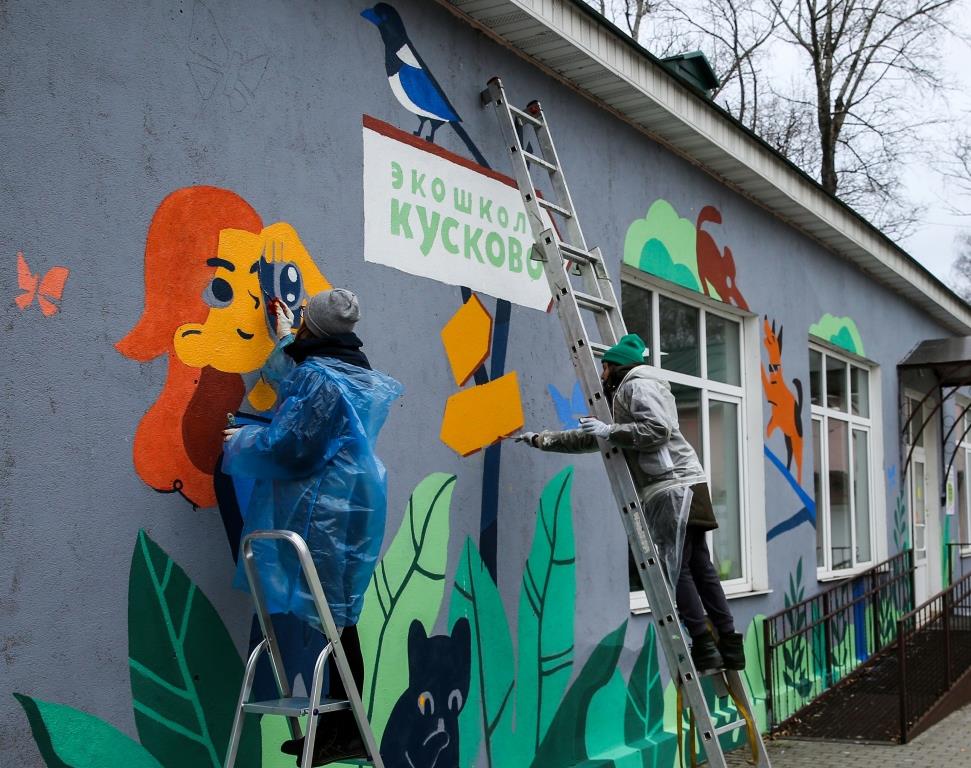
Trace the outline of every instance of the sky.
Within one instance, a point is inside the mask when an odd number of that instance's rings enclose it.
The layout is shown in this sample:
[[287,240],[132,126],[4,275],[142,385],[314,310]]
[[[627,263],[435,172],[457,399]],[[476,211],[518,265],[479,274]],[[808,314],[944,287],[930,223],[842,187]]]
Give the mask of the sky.
[[[971,233],[971,195],[961,195],[950,185],[944,183],[942,177],[922,163],[913,163],[908,169],[908,193],[928,207],[922,223],[912,236],[902,241],[901,245],[916,259],[938,277],[947,282],[951,264],[957,254],[954,238],[963,231]],[[953,38],[948,40],[942,58],[947,74],[953,85],[943,102],[934,107],[948,112],[957,121],[965,127],[971,125],[971,46],[967,40]],[[966,38],[971,38],[971,0],[961,0],[955,18],[957,31]],[[965,216],[958,216],[948,211],[948,203],[969,213]],[[947,131],[942,129],[937,138],[947,140]]]
[[[907,197],[927,208],[913,234],[898,242],[907,252],[940,279],[949,283],[951,265],[957,254],[955,239],[961,232],[971,233],[971,195],[960,195],[926,159],[914,160],[905,169],[902,175]],[[942,97],[930,98],[915,92],[912,97],[912,109],[925,110],[936,116],[947,115],[959,125],[927,127],[927,146],[945,148],[955,130],[971,130],[971,10],[971,0],[958,0],[953,12],[953,30],[956,34],[943,39],[941,59],[942,74],[950,86]],[[766,52],[767,60],[763,62],[763,71],[772,71],[771,79],[781,85],[786,81],[808,76],[803,55],[791,46],[775,43]],[[957,215],[949,210],[949,205],[968,211],[966,216]],[[618,26],[623,27],[623,21],[614,13]]]

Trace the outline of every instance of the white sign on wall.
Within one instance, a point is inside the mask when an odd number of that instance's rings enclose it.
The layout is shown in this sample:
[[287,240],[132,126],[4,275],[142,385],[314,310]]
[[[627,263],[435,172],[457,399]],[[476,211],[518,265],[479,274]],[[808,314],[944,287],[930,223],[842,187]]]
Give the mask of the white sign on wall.
[[460,285],[527,307],[546,311],[552,299],[541,263],[529,258],[533,241],[521,196],[513,180],[367,115],[363,127],[364,247],[365,260],[452,285]]

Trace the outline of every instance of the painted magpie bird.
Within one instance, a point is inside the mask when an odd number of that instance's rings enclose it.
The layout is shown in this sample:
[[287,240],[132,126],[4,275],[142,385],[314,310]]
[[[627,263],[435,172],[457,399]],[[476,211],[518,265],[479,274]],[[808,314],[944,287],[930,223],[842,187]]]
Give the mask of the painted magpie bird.
[[385,66],[389,84],[397,100],[408,110],[419,118],[419,127],[413,134],[421,137],[426,121],[432,126],[426,140],[433,142],[436,131],[446,122],[452,127],[479,163],[486,167],[490,167],[461,124],[461,118],[450,102],[439,84],[410,40],[400,15],[391,5],[381,2],[361,12],[361,16],[378,27],[385,49]]

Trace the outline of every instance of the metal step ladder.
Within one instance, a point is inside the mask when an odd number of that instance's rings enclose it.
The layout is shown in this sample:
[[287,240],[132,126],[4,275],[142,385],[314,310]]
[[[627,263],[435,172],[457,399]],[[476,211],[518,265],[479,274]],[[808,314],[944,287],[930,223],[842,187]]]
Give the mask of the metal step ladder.
[[[494,105],[535,241],[532,258],[542,262],[574,366],[592,416],[611,424],[613,415],[602,391],[601,373],[595,360],[627,332],[600,249],[587,247],[543,112],[537,100],[520,110],[508,103],[500,78],[492,78],[481,95],[482,106]],[[600,439],[601,453],[632,551],[670,671],[687,706],[709,765],[715,768],[725,768],[726,760],[717,737],[733,730],[747,728],[754,764],[766,768],[771,766],[753,717],[745,685],[738,671],[706,672],[704,676],[712,676],[717,696],[732,696],[741,717],[717,728],[705,700],[698,671],[694,667],[657,549],[647,528],[636,487],[622,451]],[[547,172],[554,199],[542,198],[530,174],[530,164]],[[527,128],[535,136],[538,149],[525,150]],[[594,317],[596,338],[585,323],[583,311]]]
[[[293,738],[299,738],[301,733],[299,718],[306,717],[306,736],[300,765],[307,767],[311,765],[319,715],[348,709],[352,712],[369,759],[344,759],[342,763],[385,768],[340,640],[340,635],[335,624],[307,545],[301,536],[289,530],[254,531],[243,538],[241,552],[257,615],[264,639],[253,649],[247,662],[224,764],[224,768],[234,768],[246,713],[287,717]],[[328,643],[319,655],[315,665],[309,696],[296,698],[292,695],[263,591],[253,550],[254,541],[276,541],[278,546],[291,546],[296,553]],[[250,701],[258,661],[266,652],[279,693],[279,698],[265,701]],[[332,654],[349,699],[341,700],[323,698],[324,671]]]

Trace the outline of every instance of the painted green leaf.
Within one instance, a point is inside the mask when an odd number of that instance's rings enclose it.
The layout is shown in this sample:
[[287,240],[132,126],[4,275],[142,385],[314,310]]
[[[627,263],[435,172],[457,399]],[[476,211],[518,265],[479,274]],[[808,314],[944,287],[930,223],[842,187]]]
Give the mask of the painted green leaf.
[[292,738],[286,718],[281,717],[265,716],[260,719],[260,733],[262,745],[262,768],[293,768],[295,758],[280,752],[280,746],[283,742]]
[[766,696],[764,661],[764,637],[763,628],[765,616],[761,614],[757,614],[750,623],[744,635],[744,644],[746,665],[743,673],[759,730],[763,733],[767,731]]
[[15,697],[25,710],[35,741],[48,768],[105,768],[109,766],[124,766],[128,768],[163,768],[154,756],[142,746],[120,731],[98,718],[65,705],[48,702],[15,693]]
[[587,720],[591,701],[598,690],[607,685],[614,673],[622,648],[627,625],[626,620],[615,630],[604,637],[590,655],[577,677],[567,691],[531,764],[535,768],[548,768],[577,765],[587,758],[586,743]]
[[572,468],[566,468],[549,482],[541,495],[532,547],[524,569],[520,594],[518,618],[518,672],[516,682],[516,730],[520,753],[535,754],[547,730],[571,676],[573,661],[574,627],[573,620],[576,588],[575,553],[570,494],[573,472]]
[[[243,664],[228,632],[209,600],[157,544],[140,530],[132,558],[129,583],[129,664],[135,720],[141,742],[164,766],[183,768],[222,768],[243,673]],[[261,765],[258,723],[249,717],[241,739],[238,767],[257,768]]]
[[652,738],[664,730],[664,712],[663,689],[657,655],[656,634],[654,624],[650,623],[645,634],[644,643],[632,670],[627,691],[627,704],[624,715],[625,734],[627,743],[634,744],[645,738]]
[[402,523],[377,568],[366,593],[364,605],[358,626],[366,673],[363,697],[376,738],[380,741],[393,705],[408,686],[407,640],[409,626],[414,619],[420,620],[427,632],[431,632],[444,594],[450,505],[456,477],[443,473],[433,473],[421,481],[411,494]]
[[589,759],[580,765],[602,765],[607,764],[615,766],[640,765],[639,751],[626,744],[625,735],[625,710],[627,702],[627,689],[619,670],[615,668],[607,683],[593,693],[588,709],[584,738],[585,750]]
[[514,681],[513,677],[514,659],[508,624],[499,592],[474,543],[468,538],[463,548],[452,594],[449,617],[450,630],[461,616],[467,617],[471,627],[472,665],[468,698],[460,717],[460,766],[471,766],[478,752],[480,740],[484,738],[488,765],[505,767],[521,764],[524,755],[518,753],[511,732]]

